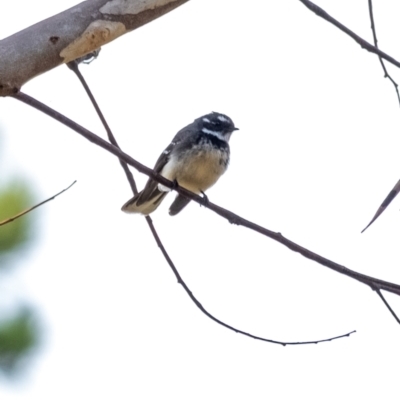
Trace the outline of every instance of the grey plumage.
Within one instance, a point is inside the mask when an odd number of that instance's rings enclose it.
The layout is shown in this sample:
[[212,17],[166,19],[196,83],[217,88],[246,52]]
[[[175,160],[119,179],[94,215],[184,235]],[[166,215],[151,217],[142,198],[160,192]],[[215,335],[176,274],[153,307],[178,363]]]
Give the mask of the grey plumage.
[[[180,130],[175,136],[170,144],[159,157],[154,167],[154,171],[194,193],[200,194],[216,183],[220,176],[226,171],[229,161],[230,151],[228,142],[233,131],[237,129],[230,118],[225,115],[213,112],[197,119],[192,123]],[[123,205],[122,210],[129,213],[140,213],[144,215],[150,214],[158,207],[170,190],[150,178],[142,191]],[[170,215],[177,215],[191,200],[178,194],[171,206],[169,211]]]

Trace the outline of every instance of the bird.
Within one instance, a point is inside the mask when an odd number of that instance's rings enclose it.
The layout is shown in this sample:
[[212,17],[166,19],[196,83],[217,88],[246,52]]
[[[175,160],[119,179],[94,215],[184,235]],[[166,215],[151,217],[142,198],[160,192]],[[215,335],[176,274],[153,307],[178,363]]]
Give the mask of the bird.
[[[230,158],[230,152],[229,141],[232,133],[237,130],[231,118],[224,114],[213,112],[196,119],[190,124],[180,130],[159,157],[153,170],[178,185],[198,195],[203,194],[206,200],[205,191],[216,183],[220,177],[227,169]],[[122,207],[122,211],[129,213],[139,213],[146,216],[155,211],[171,189],[150,178],[142,191],[126,202]],[[178,214],[191,200],[178,193],[168,210],[171,216]]]

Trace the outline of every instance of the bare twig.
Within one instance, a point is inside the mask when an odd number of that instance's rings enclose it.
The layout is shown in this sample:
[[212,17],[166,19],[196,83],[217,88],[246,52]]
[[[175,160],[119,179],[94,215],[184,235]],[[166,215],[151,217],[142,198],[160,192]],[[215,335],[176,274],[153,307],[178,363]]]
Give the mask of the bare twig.
[[10,223],[15,220],[25,215],[44,204],[54,199],[66,191],[73,186],[76,182],[76,180],[66,188],[61,191],[60,192],[45,200],[22,212],[21,212],[14,216],[5,220],[1,221],[0,222],[0,226]]
[[380,206],[372,219],[368,225],[363,229],[361,233],[362,233],[371,225],[372,225],[375,220],[379,217],[398,194],[400,191],[400,179],[387,196]]
[[395,66],[400,68],[400,62],[390,56],[360,37],[348,28],[335,19],[331,16],[324,10],[315,4],[308,0],[300,0],[306,7],[312,11],[318,16],[324,19],[332,24],[355,40],[362,48],[381,57],[381,58],[386,60]]
[[[368,0],[371,25],[375,46],[372,45],[357,35],[345,26],[331,16],[324,10],[315,4],[308,0],[300,0],[304,5],[320,17],[331,23],[339,29],[351,37],[366,50],[375,54],[379,57],[380,62],[384,71],[384,76],[392,82],[395,88],[400,105],[400,97],[398,89],[398,85],[391,77],[388,73],[383,61],[383,59],[400,68],[400,63],[392,57],[383,52],[379,49],[373,15],[372,0]],[[383,202],[370,222],[362,231],[362,233],[375,221],[397,195],[400,191],[400,179],[395,186]]]
[[[400,190],[400,179],[387,196],[379,208],[370,222],[362,231],[362,233],[381,215],[386,208],[397,195]],[[375,46],[378,47],[378,43],[375,26],[373,12],[372,0],[368,0],[371,25]],[[378,54],[378,57],[384,72],[384,77],[389,79],[393,84],[395,88],[397,95],[399,103],[400,105],[400,97],[398,87],[398,85],[392,78],[388,73],[385,65],[381,57]]]
[[[79,62],[83,62],[87,59],[85,57],[79,60],[75,60],[67,64],[67,65],[76,75],[80,81],[92,103],[107,133],[109,141],[116,147],[120,148],[107,122],[90,89],[81,73],[79,69]],[[138,192],[136,184],[132,173],[129,169],[127,164],[123,160],[119,159],[121,166],[123,169],[133,192],[135,196]],[[95,56],[97,57],[98,52]]]
[[241,217],[211,202],[204,203],[203,197],[195,194],[182,187],[177,186],[172,182],[137,161],[122,151],[68,118],[33,98],[21,92],[17,92],[12,97],[33,107],[69,127],[90,141],[101,147],[124,161],[142,173],[147,175],[168,188],[170,188],[198,203],[210,209],[233,224],[241,225],[268,237],[282,244],[292,250],[299,253],[308,259],[312,260],[337,272],[343,274],[367,285],[374,289],[378,288],[395,294],[400,295],[400,285],[382,280],[356,272],[311,251],[286,238],[282,234],[267,229]]
[[[357,35],[352,31],[331,16],[324,10],[315,4],[308,0],[300,0],[304,5],[319,16],[332,24],[355,40],[363,48],[370,52],[375,53],[378,57],[384,73],[384,77],[387,78],[391,81],[395,88],[399,104],[400,106],[400,96],[398,88],[398,85],[388,73],[383,60],[384,59],[398,67],[400,67],[400,63],[392,57],[381,51],[378,47],[378,43],[373,13],[372,0],[368,0],[371,26],[375,47]],[[399,181],[383,202],[370,222],[362,231],[362,233],[375,221],[397,195],[400,190],[400,179]],[[397,321],[400,323],[390,306],[383,297],[379,288],[384,288],[380,287],[375,289],[383,301]]]
[[[378,48],[378,41],[376,33],[375,23],[374,20],[373,7],[372,0],[368,0],[369,10],[370,19],[371,25],[371,30],[372,30],[375,47]],[[398,88],[398,85],[389,74],[383,61],[381,56],[379,54],[378,57],[381,65],[384,72],[384,78],[388,78],[392,83],[395,89],[397,96],[398,101],[400,106],[400,96]]]
[[223,322],[210,314],[196,298],[183,280],[166,251],[154,227],[150,217],[148,215],[146,218],[153,235],[165,258],[168,262],[176,277],[179,284],[181,284],[186,292],[195,304],[204,314],[217,323],[235,332],[249,337],[255,339],[270,343],[279,344],[284,346],[289,345],[298,345],[315,344],[323,342],[326,342],[342,338],[347,337],[356,332],[355,330],[352,331],[343,335],[321,340],[300,342],[285,342],[273,340],[257,336],[254,335],[235,328]]
[[376,291],[378,295],[381,299],[390,312],[397,322],[398,323],[400,324],[400,321],[396,314],[391,307],[384,297],[380,289],[376,289]]
[[[396,192],[392,190],[379,209],[372,220],[362,232],[363,232],[375,221],[397,194]],[[373,6],[372,0],[368,0],[369,12],[370,19],[374,42],[376,48],[378,48],[378,42],[375,25],[374,19]],[[383,61],[381,57],[378,54],[378,58],[384,72],[384,78],[388,78],[392,83],[395,89],[398,101],[400,106],[400,96],[398,88],[398,85],[389,74]],[[382,292],[377,288],[377,293],[399,325],[400,322],[397,316],[389,304],[383,296]],[[400,180],[397,185],[400,187]]]
[[[246,336],[263,341],[283,345],[295,345],[316,344],[322,342],[326,342],[350,336],[354,331],[338,336],[327,339],[303,342],[284,342],[268,339],[250,334],[227,324],[215,317],[205,309],[193,294],[180,275],[175,265],[166,250],[155,228],[152,220],[150,216],[146,216],[146,220],[154,238],[163,255],[176,277],[179,284],[181,284],[185,291],[198,308],[208,317],[217,323],[231,330]],[[68,66],[78,77],[90,99],[95,109],[107,132],[109,140],[112,144],[120,149],[118,144],[95,99],[88,85],[79,70],[79,63],[85,59],[69,63]],[[128,167],[127,163],[120,159],[119,160],[121,165],[127,177],[133,192],[136,196],[137,190],[133,176]]]
[[[373,218],[367,226],[363,229],[361,233],[362,233],[381,215],[386,208],[397,195],[399,193],[400,189],[400,179],[395,186],[385,199],[377,211]],[[374,289],[376,290],[379,296],[391,313],[398,323],[400,324],[400,322],[397,316],[383,296],[379,288]]]

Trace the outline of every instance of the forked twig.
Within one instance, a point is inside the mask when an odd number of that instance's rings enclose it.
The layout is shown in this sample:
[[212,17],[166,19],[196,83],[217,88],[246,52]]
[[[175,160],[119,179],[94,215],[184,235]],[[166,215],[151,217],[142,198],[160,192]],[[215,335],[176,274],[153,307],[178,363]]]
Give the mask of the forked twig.
[[[372,30],[375,47],[378,48],[378,42],[375,25],[374,18],[373,9],[373,5],[372,0],[368,0],[369,9],[369,13],[371,25],[371,30]],[[378,58],[384,72],[384,78],[388,78],[392,83],[395,89],[397,96],[398,101],[400,106],[400,96],[398,88],[398,85],[394,80],[389,74],[383,61],[381,56],[379,55],[378,54]]]

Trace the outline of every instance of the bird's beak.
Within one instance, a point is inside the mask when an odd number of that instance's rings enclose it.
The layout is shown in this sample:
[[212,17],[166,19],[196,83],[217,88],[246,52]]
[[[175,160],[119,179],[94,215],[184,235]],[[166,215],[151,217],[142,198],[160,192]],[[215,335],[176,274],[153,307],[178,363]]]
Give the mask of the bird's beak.
[[235,131],[240,129],[235,127],[233,130]]

